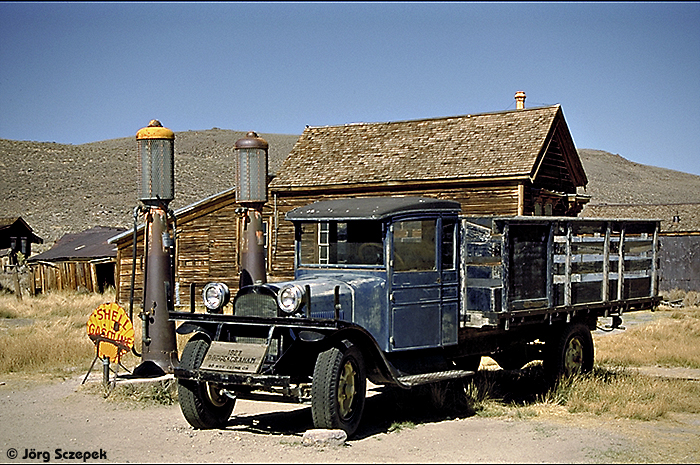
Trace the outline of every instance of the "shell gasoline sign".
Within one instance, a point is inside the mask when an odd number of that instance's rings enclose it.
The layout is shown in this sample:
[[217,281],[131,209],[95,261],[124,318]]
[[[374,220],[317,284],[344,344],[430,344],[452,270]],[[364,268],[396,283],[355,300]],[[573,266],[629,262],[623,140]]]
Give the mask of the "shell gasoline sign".
[[99,306],[90,316],[87,323],[87,334],[96,346],[98,358],[108,357],[112,360],[117,360],[131,349],[134,343],[134,329],[132,323],[124,309],[116,303],[106,303]]

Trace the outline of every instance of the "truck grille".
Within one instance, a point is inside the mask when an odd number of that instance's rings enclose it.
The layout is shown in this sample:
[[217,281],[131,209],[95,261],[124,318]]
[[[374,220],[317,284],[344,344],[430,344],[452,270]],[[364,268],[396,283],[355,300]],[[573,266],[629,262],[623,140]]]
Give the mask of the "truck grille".
[[275,298],[269,295],[254,293],[244,295],[240,296],[236,299],[234,313],[238,316],[250,316],[266,318],[275,317],[277,316],[277,303]]
[[[235,302],[234,314],[238,316],[249,316],[265,318],[277,316],[277,302],[275,297],[267,294],[249,293],[238,297]],[[279,339],[274,339],[269,347],[265,363],[273,363],[277,360],[279,353]],[[234,342],[258,344],[265,344],[269,341],[265,338],[240,336],[236,336]]]

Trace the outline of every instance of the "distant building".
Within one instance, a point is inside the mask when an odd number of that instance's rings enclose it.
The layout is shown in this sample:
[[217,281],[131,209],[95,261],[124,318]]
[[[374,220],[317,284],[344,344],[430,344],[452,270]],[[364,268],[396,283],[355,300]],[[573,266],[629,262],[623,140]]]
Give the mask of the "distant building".
[[20,253],[26,258],[31,255],[31,243],[42,244],[43,239],[34,234],[32,228],[20,217],[0,218],[0,257],[3,271],[8,271],[14,267],[17,263],[17,254]]
[[42,293],[53,290],[70,290],[94,292],[104,292],[107,288],[115,286],[115,267],[117,252],[117,247],[108,243],[108,239],[124,231],[124,228],[113,228],[100,226],[75,234],[66,234],[57,241],[52,248],[42,253],[29,258],[28,263],[31,270],[34,293]]

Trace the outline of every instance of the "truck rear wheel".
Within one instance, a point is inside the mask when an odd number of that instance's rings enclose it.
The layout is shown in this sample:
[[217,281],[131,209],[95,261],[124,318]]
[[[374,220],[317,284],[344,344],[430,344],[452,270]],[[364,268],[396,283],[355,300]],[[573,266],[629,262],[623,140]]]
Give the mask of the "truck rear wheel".
[[[223,394],[218,384],[188,380],[178,380],[178,398],[183,415],[190,425],[197,429],[208,429],[225,427],[234,408],[235,400],[228,397]],[[188,370],[195,370],[199,368],[211,344],[206,340],[202,339],[188,340],[183,351],[180,366]]]
[[564,330],[553,337],[548,341],[544,363],[547,374],[554,379],[561,377],[569,377],[576,374],[591,372],[594,361],[594,350],[592,337],[590,331],[586,325],[582,324],[575,324],[573,325],[567,325]]
[[353,344],[348,347],[344,346],[334,347],[319,354],[314,369],[312,387],[312,411],[313,423],[316,428],[333,429],[343,429],[349,437],[355,433],[359,425],[365,404],[366,384],[365,369],[361,353]]

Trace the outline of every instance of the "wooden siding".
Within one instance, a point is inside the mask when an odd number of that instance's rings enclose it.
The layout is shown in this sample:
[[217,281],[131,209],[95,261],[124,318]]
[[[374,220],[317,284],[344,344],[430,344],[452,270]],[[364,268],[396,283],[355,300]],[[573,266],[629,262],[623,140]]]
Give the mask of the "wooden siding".
[[[116,300],[123,305],[128,304],[130,299],[131,282],[133,249],[132,244],[132,237],[131,233],[124,241],[119,243],[117,256],[116,277]],[[143,295],[143,235],[141,231],[137,237],[137,251],[135,275],[134,286],[134,294],[135,302],[141,302]]]
[[31,264],[32,278],[34,285],[33,293],[44,293],[55,290],[65,290],[95,292],[100,292],[100,284],[96,267],[105,264],[105,262],[95,263],[84,261],[68,261],[54,263],[42,262]]
[[[205,284],[211,281],[220,281],[226,283],[234,294],[238,288],[239,271],[238,259],[239,215],[235,212],[238,204],[223,201],[220,205],[208,206],[204,214],[198,216],[192,215],[181,222],[178,218],[175,253],[175,291],[174,300],[177,307],[190,307],[190,285],[195,284],[195,305],[201,306],[201,292]],[[130,298],[133,247],[133,236],[130,234],[120,239],[117,260],[117,300],[121,303],[128,303]],[[134,302],[140,305],[143,295],[144,241],[142,228],[137,233],[137,257],[134,284]],[[265,207],[262,218],[269,224],[272,214],[270,207]]]
[[205,284],[211,281],[220,281],[226,283],[233,293],[237,290],[239,268],[237,259],[238,249],[238,214],[234,212],[238,205],[234,204],[229,204],[178,226],[176,270],[176,280],[178,284],[178,293],[176,297],[176,305],[186,307],[190,305],[190,285],[195,284],[195,304],[199,307],[201,299],[200,295]]
[[569,169],[558,142],[555,138],[551,143],[543,159],[537,172],[537,175],[533,183],[534,186],[565,193],[576,193],[576,188],[569,173]]

